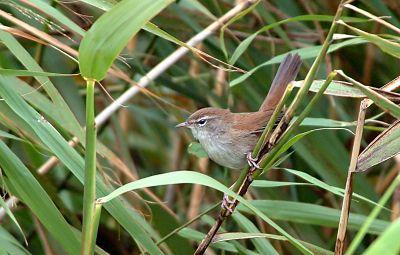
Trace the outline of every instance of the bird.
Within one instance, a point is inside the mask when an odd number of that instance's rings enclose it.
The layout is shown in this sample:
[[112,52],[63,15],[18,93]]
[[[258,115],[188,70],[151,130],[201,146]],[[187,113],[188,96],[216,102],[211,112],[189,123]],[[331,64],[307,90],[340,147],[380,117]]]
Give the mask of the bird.
[[211,160],[222,166],[232,169],[241,169],[247,165],[256,166],[255,159],[251,158],[251,153],[258,140],[281,98],[282,98],[287,87],[290,82],[294,81],[300,69],[302,63],[299,54],[287,54],[281,63],[271,85],[268,93],[258,111],[254,112],[233,113],[228,109],[209,107],[203,108],[196,111],[187,118],[185,122],[176,125],[176,127],[185,127],[190,129],[195,139],[197,139]]

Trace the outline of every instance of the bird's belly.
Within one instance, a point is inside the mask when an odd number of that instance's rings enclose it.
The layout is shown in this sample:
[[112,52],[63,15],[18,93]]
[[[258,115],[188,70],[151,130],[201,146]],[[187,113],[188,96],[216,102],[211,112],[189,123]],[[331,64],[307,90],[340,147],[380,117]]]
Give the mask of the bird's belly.
[[211,139],[208,141],[199,141],[212,160],[222,166],[234,169],[240,169],[244,167],[246,163],[246,153],[250,150],[246,146],[240,147],[236,145],[236,146],[229,141],[225,139]]

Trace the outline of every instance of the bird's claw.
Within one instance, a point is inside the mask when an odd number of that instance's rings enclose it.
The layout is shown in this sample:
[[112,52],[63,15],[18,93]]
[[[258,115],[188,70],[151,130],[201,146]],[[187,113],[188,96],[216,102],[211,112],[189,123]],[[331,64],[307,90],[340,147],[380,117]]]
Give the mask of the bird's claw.
[[230,207],[236,203],[236,199],[229,199],[229,196],[226,194],[224,194],[222,202],[221,207],[226,210],[230,213],[232,214],[233,213],[233,209]]
[[255,158],[252,157],[252,153],[250,152],[249,151],[246,155],[246,159],[250,167],[254,167],[256,169],[260,169],[262,168],[258,165],[257,161],[258,159],[257,157]]

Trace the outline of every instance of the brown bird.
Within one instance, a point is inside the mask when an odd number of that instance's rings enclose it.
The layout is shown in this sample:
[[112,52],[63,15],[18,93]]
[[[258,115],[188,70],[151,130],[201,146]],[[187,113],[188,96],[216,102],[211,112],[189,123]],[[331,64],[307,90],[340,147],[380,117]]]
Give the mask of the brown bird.
[[233,113],[228,109],[213,108],[211,107],[201,109],[195,112],[184,122],[175,127],[187,127],[191,129],[192,133],[202,146],[212,160],[222,166],[234,169],[240,169],[244,167],[246,163],[254,164],[254,159],[251,158],[251,153],[273,112],[285,92],[287,85],[295,79],[299,71],[301,64],[301,60],[298,54],[293,55],[288,54],[282,62],[273,81],[268,94],[257,112]]

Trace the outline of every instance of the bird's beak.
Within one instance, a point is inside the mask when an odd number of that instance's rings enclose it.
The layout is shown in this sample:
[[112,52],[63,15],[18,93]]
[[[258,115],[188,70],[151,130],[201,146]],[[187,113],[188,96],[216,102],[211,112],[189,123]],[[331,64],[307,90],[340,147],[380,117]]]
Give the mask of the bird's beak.
[[183,122],[175,126],[177,128],[183,127],[187,127],[188,126],[188,122],[184,121],[186,122]]

